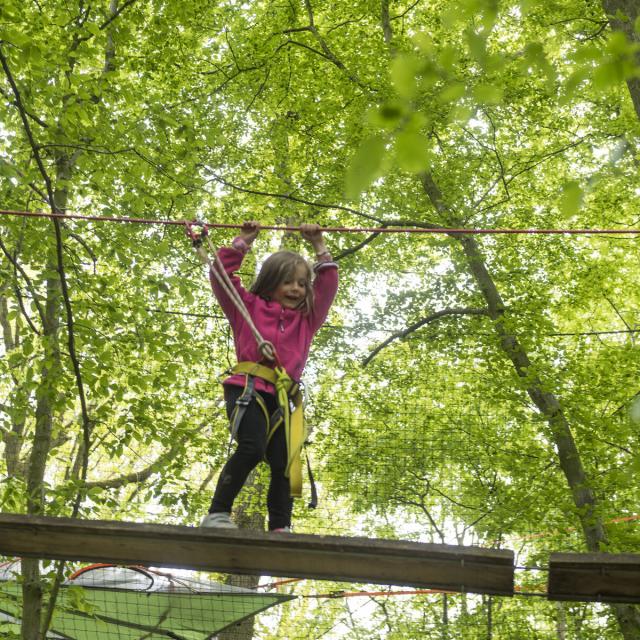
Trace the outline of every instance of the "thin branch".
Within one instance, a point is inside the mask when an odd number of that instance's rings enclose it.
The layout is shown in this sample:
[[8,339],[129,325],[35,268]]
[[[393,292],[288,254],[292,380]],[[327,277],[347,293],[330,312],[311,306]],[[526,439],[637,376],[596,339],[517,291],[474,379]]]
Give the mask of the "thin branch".
[[358,77],[354,73],[350,72],[344,64],[331,50],[324,39],[320,34],[314,22],[314,18],[313,9],[309,0],[304,0],[305,5],[309,21],[309,29],[322,48],[325,57],[346,74],[349,79],[362,88],[370,90],[375,90],[371,87],[363,84]]
[[280,46],[285,46],[289,44],[293,44],[305,49],[324,58],[329,61],[335,64],[335,62],[332,58],[322,51],[316,49],[306,44],[293,39],[289,39]]
[[[183,445],[183,441],[179,439],[169,450],[162,454],[154,461],[140,471],[136,471],[106,480],[89,481],[84,483],[84,488],[89,489],[93,488],[114,489],[121,488],[132,483],[140,483],[145,481],[153,474],[163,469],[165,463],[173,459]],[[198,426],[194,433],[199,432],[208,425],[205,423]]]
[[391,18],[391,20],[395,20],[403,18],[403,17],[419,4],[421,0],[415,0],[406,10],[399,14]]
[[[27,182],[27,186],[37,194],[41,199],[43,203],[47,203],[48,199],[47,195],[38,187],[32,182]],[[2,162],[11,167],[13,171],[15,171],[20,178],[25,179],[26,177],[25,173],[5,158],[0,158],[0,162]]]
[[605,294],[604,297],[619,318],[627,328],[628,331],[631,332],[633,331],[632,327],[630,326],[611,299]]
[[[27,111],[27,115],[35,122],[39,125],[44,128],[48,128],[49,125],[43,120],[37,116]],[[10,95],[1,88],[0,89],[0,95],[6,98],[8,102],[14,106],[17,106],[17,103],[13,100],[12,100]]]
[[349,207],[337,204],[329,203],[323,203],[296,197],[291,195],[251,189],[234,184],[219,176],[207,166],[202,167],[209,172],[214,177],[209,181],[215,181],[240,192],[279,199],[289,200],[310,206],[319,208],[340,210],[351,213],[355,215],[382,224],[386,224],[383,220]]
[[15,103],[22,121],[24,130],[34,154],[35,159],[42,177],[45,183],[49,203],[53,210],[55,210],[54,197],[51,181],[42,161],[38,148],[32,133],[26,109],[22,100],[20,92],[16,84],[3,51],[0,43],[0,63],[12,89],[15,99]]
[[360,18],[355,19],[349,19],[341,22],[327,29],[326,32],[327,34],[331,32],[348,24],[357,23],[361,22],[365,17],[366,19],[366,15],[363,14]]
[[[53,222],[55,234],[57,267],[62,296],[67,318],[67,329],[69,354],[72,364],[80,401],[85,443],[85,452],[83,461],[82,480],[86,478],[88,467],[88,455],[91,426],[86,404],[84,385],[81,374],[80,366],[75,347],[74,322],[72,307],[64,268],[62,231],[60,221],[54,217]],[[37,164],[45,184],[52,213],[62,213],[57,207],[51,180],[45,168],[37,145],[31,130],[22,99],[0,44],[0,62],[14,94],[24,130],[32,149]],[[81,496],[79,493],[74,510],[74,516],[80,505]]]
[[404,329],[395,333],[375,348],[362,362],[362,367],[367,366],[372,359],[382,350],[388,346],[392,342],[398,339],[402,339],[414,332],[423,326],[441,318],[448,316],[471,315],[477,315],[488,316],[488,309],[480,308],[449,308],[434,313],[426,317]]
[[249,104],[245,109],[245,113],[249,112],[253,105],[264,89],[269,78],[270,77],[271,69],[269,66],[266,71],[265,75],[258,89],[252,98]]
[[348,249],[333,257],[334,261],[338,261],[346,257],[355,253],[361,249],[375,240],[380,234],[379,232],[374,232],[364,240],[355,246]]
[[117,9],[111,14],[109,18],[102,23],[99,27],[100,30],[104,30],[107,27],[116,19],[121,15],[123,11],[133,4],[137,0],[126,0],[121,7]]
[[599,331],[577,332],[552,332],[545,335],[557,337],[568,336],[596,336],[600,335],[623,334],[629,334],[640,333],[640,329],[631,329],[627,330],[611,330]]
[[282,31],[276,33],[275,35],[284,34],[307,31],[311,31],[311,30],[310,26],[306,25],[308,26],[294,28],[286,29]]
[[[532,161],[525,162],[523,167],[513,173],[508,177],[503,178],[505,185],[510,185],[515,179],[533,169],[539,165],[556,156],[585,142],[591,136],[585,136],[562,147],[541,156]],[[482,213],[495,208],[501,204],[509,200],[509,196],[493,203],[491,203],[481,209],[477,209],[478,213]],[[501,180],[498,178],[479,200],[474,203],[475,208],[488,196],[495,185]],[[512,168],[516,166],[515,163]]]
[[505,167],[497,147],[496,131],[496,127],[494,122],[489,112],[485,110],[485,115],[489,121],[491,125],[492,145],[491,149],[495,156],[499,166],[500,170],[500,178],[503,184],[504,189],[506,194],[506,197],[510,198],[509,188],[508,184],[505,179]]
[[[42,307],[32,282],[18,261],[11,255],[0,237],[0,249],[11,263],[16,271],[21,275],[24,280],[31,295],[44,327],[45,321],[45,313]],[[27,314],[22,303],[22,298],[18,289],[17,293],[19,302],[24,315],[29,325],[36,334],[40,335],[40,333],[35,327]]]
[[90,257],[93,263],[94,267],[94,274],[95,272],[95,266],[97,263],[98,259],[95,253],[85,240],[78,234],[74,232],[69,231],[68,234],[71,238],[75,239],[85,250]]
[[[136,2],[136,0],[126,0],[121,7],[117,9],[103,22],[98,27],[101,31],[105,29],[115,20],[130,6]],[[94,33],[89,33],[91,34],[81,37],[80,37],[75,40],[73,49],[77,49],[77,48],[81,43],[89,40],[94,37]],[[88,18],[88,12],[87,15]]]

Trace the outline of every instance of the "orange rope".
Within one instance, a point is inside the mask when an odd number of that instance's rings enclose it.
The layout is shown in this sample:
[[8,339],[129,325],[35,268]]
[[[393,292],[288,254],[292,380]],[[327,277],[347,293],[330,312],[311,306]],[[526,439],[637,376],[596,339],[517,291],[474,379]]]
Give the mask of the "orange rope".
[[[423,228],[395,226],[383,227],[325,227],[320,230],[324,232],[347,233],[410,233],[433,234],[468,235],[498,234],[545,235],[640,235],[640,229],[568,229],[538,228],[516,229],[494,228],[447,228],[443,227]],[[146,224],[179,225],[183,226],[192,221],[186,220],[169,220],[132,217],[100,216],[86,216],[69,213],[65,214],[11,210],[0,210],[0,215],[13,216],[67,219],[73,219],[97,222],[112,222]],[[284,231],[300,231],[300,226],[260,225],[260,229]],[[203,223],[208,228],[225,228],[229,229],[242,228],[242,224],[234,223]]]

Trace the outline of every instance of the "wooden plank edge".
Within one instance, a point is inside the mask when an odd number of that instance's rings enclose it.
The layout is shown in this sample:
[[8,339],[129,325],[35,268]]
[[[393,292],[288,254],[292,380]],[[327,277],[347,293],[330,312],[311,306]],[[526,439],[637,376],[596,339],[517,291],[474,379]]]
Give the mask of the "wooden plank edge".
[[575,553],[558,552],[550,554],[547,599],[555,601],[572,601],[640,604],[640,554],[623,553],[619,554],[593,553]]
[[[439,582],[432,577],[425,581],[415,574],[415,568],[427,567],[430,574],[434,570],[456,575],[471,576],[471,580],[460,579],[458,590],[499,595],[513,596],[513,552],[508,550],[491,550],[469,547],[325,536],[271,534],[256,532],[202,529],[169,525],[152,525],[106,521],[87,521],[45,517],[31,517],[14,514],[0,514],[0,552],[24,556],[89,561],[107,561],[122,564],[132,563],[279,576],[340,580],[378,584],[393,584],[454,590],[446,580]],[[127,548],[146,541],[152,546],[165,545],[175,550],[190,553],[196,548],[220,559],[190,561],[144,556],[134,553],[127,555]],[[77,537],[85,543],[53,549],[59,536]],[[245,554],[255,559],[252,568],[233,563],[233,557],[240,558]],[[105,556],[100,545],[101,541],[107,547],[122,544],[116,555]],[[279,571],[270,560],[279,554],[289,565]],[[313,568],[296,572],[296,558]],[[352,570],[341,574],[338,568],[340,562],[352,565]],[[377,569],[388,574],[380,579]],[[333,569],[325,569],[321,566],[328,562]],[[269,559],[260,566],[262,557]],[[99,547],[93,551],[88,548],[94,545]]]

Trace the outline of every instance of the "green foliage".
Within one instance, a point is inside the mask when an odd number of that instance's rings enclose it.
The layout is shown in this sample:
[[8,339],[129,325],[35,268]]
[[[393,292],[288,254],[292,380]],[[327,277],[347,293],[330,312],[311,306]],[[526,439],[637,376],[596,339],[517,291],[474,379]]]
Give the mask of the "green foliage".
[[[378,3],[311,3],[313,30],[306,4],[178,2],[133,2],[111,17],[108,5],[9,2],[1,3],[0,39],[44,168],[59,199],[66,196],[68,210],[85,214],[237,223],[245,217],[276,225],[310,221],[329,226],[372,226],[382,223],[507,228],[637,228],[637,152],[640,128],[626,82],[637,77],[637,43],[609,27],[599,3],[483,0],[389,3],[390,21],[385,35]],[[482,262],[507,307],[496,322],[485,315],[443,315],[406,332],[440,310],[485,308],[488,303],[459,237],[382,234],[362,245],[365,235],[330,234],[328,245],[340,259],[341,289],[327,324],[317,335],[307,370],[308,418],[315,427],[311,452],[321,491],[321,507],[315,515],[296,504],[298,531],[396,537],[519,548],[523,563],[544,564],[551,550],[585,550],[578,515],[559,463],[552,431],[530,398],[532,384],[561,402],[607,531],[609,550],[637,551],[640,538],[633,516],[638,513],[637,348],[632,338],[638,325],[638,241],[623,237],[495,236],[476,238]],[[1,218],[0,321],[1,510],[25,512],[38,407],[51,419],[41,491],[45,514],[68,515],[82,488],[81,517],[196,523],[209,504],[211,485],[226,457],[227,434],[217,378],[235,359],[229,330],[181,228],[68,221],[62,226],[64,268],[73,312],[75,344],[91,422],[88,488],[81,481],[83,425],[67,337],[67,317],[59,295],[54,227],[49,220]],[[262,637],[309,637],[319,629],[330,637],[487,637],[487,620],[495,621],[492,638],[555,638],[561,625],[568,638],[618,638],[614,618],[591,604],[556,607],[537,601],[485,599],[435,594],[421,598],[375,601],[361,618],[341,600],[291,602]],[[6,74],[0,80],[0,205],[5,209],[45,209],[43,180]],[[263,233],[240,274],[247,284],[264,256],[283,243],[300,250],[298,238]],[[500,330],[516,335],[532,363],[516,372]],[[212,231],[214,245],[230,242],[231,231]],[[294,587],[307,596],[322,589],[315,582]],[[249,506],[264,512],[264,496],[257,490]],[[386,340],[390,341],[365,367],[360,363]],[[60,327],[44,326],[48,308]],[[542,588],[527,576],[522,587]]]

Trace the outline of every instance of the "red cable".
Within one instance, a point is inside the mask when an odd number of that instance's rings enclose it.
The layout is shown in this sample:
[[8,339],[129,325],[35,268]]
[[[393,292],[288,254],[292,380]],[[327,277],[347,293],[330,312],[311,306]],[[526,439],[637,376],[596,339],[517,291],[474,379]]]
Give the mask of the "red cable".
[[[640,229],[542,229],[532,228],[528,229],[480,228],[465,229],[461,228],[418,228],[396,227],[324,227],[321,231],[328,232],[351,233],[418,233],[471,235],[490,234],[563,235],[602,235],[623,234],[640,235]],[[67,219],[76,219],[88,221],[98,221],[147,224],[179,225],[184,226],[194,220],[164,220],[129,217],[101,216],[85,216],[77,214],[58,214],[39,212],[7,210],[0,209],[0,214],[27,217],[37,217]],[[299,231],[300,227],[294,226],[260,225],[260,229],[284,231]],[[204,223],[207,228],[242,228],[242,224],[234,223]]]

